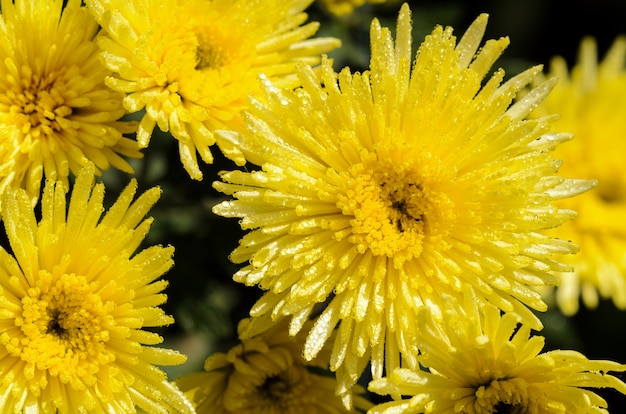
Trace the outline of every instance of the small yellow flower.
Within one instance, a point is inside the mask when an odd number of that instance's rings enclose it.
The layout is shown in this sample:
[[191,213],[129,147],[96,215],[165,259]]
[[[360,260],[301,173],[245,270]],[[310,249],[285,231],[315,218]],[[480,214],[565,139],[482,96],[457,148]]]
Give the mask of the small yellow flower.
[[[209,147],[216,143],[215,130],[223,128],[237,130],[243,126],[238,112],[247,107],[247,94],[258,94],[260,89],[258,77],[262,72],[276,83],[286,87],[297,87],[297,79],[293,74],[295,62],[315,64],[319,61],[319,54],[337,47],[340,41],[329,38],[311,38],[320,24],[313,22],[303,25],[307,17],[303,11],[313,0],[142,0],[131,3],[125,0],[86,0],[87,4],[108,34],[100,43],[105,64],[116,74],[106,81],[111,88],[127,94],[123,104],[128,111],[135,112],[145,109],[137,133],[137,139],[141,147],[148,147],[154,126],[170,132],[178,141],[181,162],[192,178],[201,180],[202,174],[197,163],[197,152],[205,163],[211,163],[213,158]],[[218,139],[217,144],[224,153],[239,164],[246,163],[239,151],[228,143]]]
[[318,0],[321,5],[332,14],[339,17],[350,15],[357,8],[362,6],[367,3],[377,4],[378,3],[383,3],[390,0]]
[[41,219],[38,223],[26,190],[6,191],[2,198],[2,216],[12,253],[0,247],[0,413],[33,412],[51,414],[90,412],[133,413],[136,406],[150,413],[192,412],[191,406],[182,393],[168,382],[165,373],[153,365],[174,365],[183,363],[187,358],[176,351],[149,346],[163,342],[160,336],[142,328],[169,325],[174,321],[158,307],[167,300],[162,292],[168,282],[157,279],[172,266],[173,247],[152,246],[136,253],[153,220],[144,218],[161,193],[158,188],[150,189],[133,202],[137,184],[134,179],[102,218],[104,190],[103,184],[94,185],[95,166],[88,163],[78,175],[66,210],[66,189],[62,182],[47,181],[41,200]]
[[582,196],[562,201],[559,207],[576,209],[580,213],[577,219],[558,229],[556,233],[560,238],[575,240],[580,246],[580,253],[565,260],[574,266],[574,272],[563,274],[561,283],[556,292],[557,304],[565,314],[570,315],[577,313],[581,297],[584,305],[590,308],[596,307],[600,298],[611,298],[618,308],[626,310],[626,203],[626,168],[623,163],[626,150],[626,38],[622,37],[616,39],[603,61],[599,63],[594,38],[585,38],[580,45],[579,61],[569,74],[564,58],[554,57],[548,74],[561,79],[553,91],[537,110],[537,114],[560,113],[560,118],[554,124],[555,129],[574,133],[575,139],[559,147],[556,154],[565,161],[562,171],[563,175],[598,179],[598,187]]
[[64,0],[33,1],[29,0],[2,0],[0,9],[0,128],[14,127],[18,132],[0,135],[0,189],[8,187],[25,188],[34,202],[39,197],[42,177],[61,181],[67,186],[69,171],[77,175],[83,165],[91,160],[101,171],[111,166],[132,174],[132,168],[122,156],[136,158],[142,157],[136,142],[121,135],[135,131],[135,123],[120,121],[125,112],[122,106],[122,95],[109,89],[103,81],[110,72],[103,67],[98,58],[99,50],[95,40],[99,27],[79,0],[69,0],[63,10]]
[[395,45],[390,31],[374,20],[371,29],[372,58],[370,71],[353,74],[347,69],[336,75],[329,61],[323,61],[321,77],[304,65],[298,72],[304,87],[293,92],[267,86],[264,102],[254,101],[245,116],[248,131],[241,134],[225,131],[220,134],[240,147],[248,159],[262,170],[224,172],[214,188],[235,198],[215,206],[213,212],[225,217],[240,217],[242,229],[250,229],[230,256],[235,263],[249,262],[233,276],[237,282],[258,286],[267,291],[252,309],[249,336],[264,330],[283,317],[292,317],[291,333],[297,332],[321,302],[325,305],[308,336],[303,354],[310,360],[325,346],[336,325],[340,326],[332,349],[331,370],[337,370],[340,394],[347,394],[370,360],[374,379],[400,365],[400,358],[415,359],[419,334],[414,325],[418,310],[441,308],[443,294],[459,300],[462,287],[468,284],[478,290],[478,300],[492,303],[505,311],[516,311],[537,330],[542,324],[527,307],[545,311],[547,307],[534,287],[557,282],[552,272],[567,270],[552,255],[575,252],[573,244],[547,236],[544,232],[572,218],[576,213],[555,208],[552,201],[585,191],[593,185],[589,181],[565,179],[556,174],[561,163],[553,158],[552,150],[570,135],[546,135],[551,117],[529,120],[527,116],[549,91],[554,82],[543,83],[521,101],[511,105],[515,95],[542,71],[536,66],[504,82],[502,69],[483,79],[508,43],[506,38],[488,41],[479,49],[488,17],[481,14],[458,43],[450,28],[437,27],[421,46],[412,65],[410,10],[406,4],[401,7]]
[[420,321],[420,329],[423,333],[418,360],[422,369],[399,368],[390,373],[388,377],[371,381],[368,388],[376,393],[393,395],[396,400],[373,407],[367,414],[415,413],[443,413],[485,414],[508,413],[543,414],[571,414],[606,413],[607,402],[590,389],[595,388],[613,388],[626,395],[626,384],[608,372],[626,372],[626,365],[610,361],[590,360],[576,351],[558,350],[541,353],[544,343],[544,337],[530,335],[530,327],[518,324],[517,317],[511,313],[502,315],[494,305],[477,305],[472,295],[468,293],[465,305],[459,309],[449,309],[439,320],[431,314],[424,313]]
[[[198,414],[302,414],[358,412],[344,409],[340,398],[334,394],[336,383],[334,377],[314,372],[310,369],[315,366],[319,371],[327,368],[327,361],[306,362],[302,357],[303,336],[292,337],[288,333],[288,325],[283,321],[261,335],[245,339],[226,353],[215,353],[207,359],[204,367],[206,372],[189,374],[174,381],[194,405]],[[357,397],[355,405],[361,410],[365,410],[373,405],[361,397]],[[239,331],[244,332],[250,322],[247,318],[239,323]],[[365,391],[359,387],[360,393]]]

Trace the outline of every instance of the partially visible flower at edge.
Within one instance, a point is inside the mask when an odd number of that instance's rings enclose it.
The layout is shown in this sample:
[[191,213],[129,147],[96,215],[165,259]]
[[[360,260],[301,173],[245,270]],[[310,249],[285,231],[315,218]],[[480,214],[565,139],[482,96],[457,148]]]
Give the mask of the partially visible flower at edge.
[[392,395],[396,400],[374,406],[367,414],[405,414],[438,413],[488,414],[505,412],[533,414],[548,413],[573,414],[606,413],[607,402],[590,389],[597,388],[612,388],[626,395],[626,384],[608,372],[625,372],[626,365],[604,360],[590,360],[577,351],[557,350],[540,353],[544,346],[544,337],[532,334],[528,325],[518,325],[518,317],[511,313],[503,314],[491,304],[479,305],[469,293],[465,305],[457,309],[449,308],[439,320],[425,311],[420,319],[420,329],[423,333],[418,360],[423,368],[418,371],[399,367],[386,377],[370,382],[368,389],[382,395]]
[[[262,332],[284,317],[291,318],[290,333],[299,332],[320,303],[325,305],[305,341],[304,356],[311,360],[328,342],[332,345],[331,370],[337,371],[338,391],[349,406],[349,391],[370,361],[374,379],[400,365],[414,365],[420,333],[414,326],[419,309],[440,310],[443,295],[460,301],[464,285],[474,286],[479,301],[493,303],[504,311],[517,313],[536,330],[543,325],[528,308],[544,311],[547,307],[535,287],[557,283],[553,272],[569,270],[554,255],[576,252],[574,244],[545,235],[545,231],[575,217],[575,211],[554,208],[553,201],[576,195],[594,186],[592,181],[567,179],[556,174],[561,163],[553,158],[552,150],[571,135],[546,133],[553,118],[527,119],[530,112],[548,93],[556,80],[547,81],[514,105],[512,99],[542,71],[536,66],[503,83],[504,73],[498,69],[489,80],[483,79],[509,42],[507,38],[487,41],[479,50],[488,17],[481,14],[457,43],[451,28],[437,27],[424,41],[412,66],[410,7],[405,3],[400,10],[395,45],[390,31],[374,20],[371,27],[372,58],[370,71],[352,74],[348,68],[336,75],[329,60],[322,61],[321,76],[305,65],[298,70],[303,87],[293,92],[267,86],[264,100],[253,100],[246,117],[247,133],[220,132],[224,139],[232,140],[260,170],[222,172],[214,188],[233,197],[212,208],[220,216],[241,218],[241,227],[248,231],[230,257],[233,262],[247,264],[234,275],[236,282],[260,286],[266,292],[251,309],[252,320],[246,336]],[[328,340],[337,325],[336,340]]]
[[187,358],[176,351],[152,346],[163,342],[162,336],[143,328],[170,325],[174,320],[158,307],[168,299],[163,291],[168,281],[159,278],[172,266],[173,247],[152,246],[136,252],[154,220],[144,217],[160,196],[159,188],[152,188],[133,201],[138,184],[133,179],[103,217],[104,185],[94,184],[95,167],[89,162],[77,176],[66,210],[66,188],[62,182],[47,181],[41,199],[41,220],[37,222],[30,198],[23,189],[5,191],[2,197],[2,216],[12,254],[5,248],[0,248],[0,412],[35,412],[45,414],[71,414],[81,412],[103,412],[132,413],[138,407],[150,413],[190,413],[194,411],[185,396],[169,382],[165,373],[154,365],[179,365]]
[[[334,394],[336,382],[334,376],[314,371],[327,371],[328,363],[328,353],[319,356],[315,361],[307,362],[302,357],[304,335],[289,336],[288,325],[284,319],[271,329],[257,336],[245,339],[225,353],[218,352],[207,358],[204,367],[206,372],[189,374],[175,380],[175,384],[187,395],[199,414],[255,414],[261,412],[269,414],[337,413],[358,412],[345,409],[340,398]],[[359,386],[356,390],[355,407],[360,410],[366,410],[373,405],[359,395],[366,391]],[[238,329],[240,333],[245,332],[249,323],[249,319],[242,319]]]
[[313,65],[318,63],[320,54],[340,46],[336,38],[311,38],[316,32],[320,23],[314,22],[302,25],[308,17],[303,11],[314,0],[166,0],[144,0],[131,4],[124,0],[86,0],[87,4],[108,35],[100,41],[103,61],[115,74],[106,81],[114,90],[126,93],[123,106],[131,113],[145,110],[137,130],[137,139],[141,147],[148,147],[154,126],[170,132],[177,141],[182,164],[192,178],[202,179],[197,159],[197,152],[205,163],[212,163],[213,157],[210,148],[216,142],[223,153],[241,166],[246,162],[239,149],[213,135],[216,129],[240,130],[243,126],[239,113],[248,106],[246,99],[249,94],[260,95],[259,74],[263,73],[276,84],[288,88],[298,87],[298,81],[293,73],[296,62]]
[[77,174],[86,162],[93,162],[100,171],[112,166],[130,174],[134,170],[123,157],[138,158],[142,155],[136,142],[122,135],[134,131],[137,123],[121,120],[125,112],[122,106],[122,95],[105,86],[104,79],[111,73],[100,63],[98,46],[95,41],[99,27],[80,0],[69,0],[64,8],[64,0],[52,0],[40,2],[22,0],[10,1],[2,0],[0,10],[0,125],[15,128],[16,133],[0,135],[0,189],[9,187],[26,189],[34,204],[40,196],[42,178],[61,181],[67,186],[69,173]]
[[617,308],[626,310],[626,168],[623,163],[626,150],[626,36],[617,38],[603,60],[598,64],[596,41],[590,37],[583,39],[580,46],[578,61],[569,73],[565,60],[561,57],[554,57],[547,75],[559,77],[559,81],[552,92],[539,106],[534,114],[540,116],[549,113],[559,113],[560,117],[553,125],[554,130],[573,132],[574,139],[556,150],[556,156],[565,161],[561,173],[566,176],[598,179],[598,187],[579,197],[560,201],[557,205],[562,208],[576,209],[580,214],[576,219],[557,229],[554,234],[563,239],[575,240],[580,247],[579,254],[562,259],[573,266],[574,271],[561,275],[561,282],[555,293],[558,307],[568,316],[578,312],[580,300],[587,308],[596,308],[600,298],[612,300]]
[[364,5],[367,3],[376,4],[384,3],[387,1],[394,1],[392,0],[317,0],[322,6],[325,9],[332,14],[336,16],[341,17],[349,15],[354,12],[355,9]]

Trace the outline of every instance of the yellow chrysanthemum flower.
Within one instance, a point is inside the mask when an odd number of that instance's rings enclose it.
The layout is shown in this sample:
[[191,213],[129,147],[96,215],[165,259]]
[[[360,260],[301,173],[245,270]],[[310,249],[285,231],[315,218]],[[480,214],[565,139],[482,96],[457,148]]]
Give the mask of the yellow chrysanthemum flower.
[[355,9],[362,6],[367,3],[383,3],[389,0],[319,0],[322,6],[332,14],[339,17],[349,15],[354,12]]
[[12,253],[0,247],[0,413],[34,412],[54,414],[88,412],[135,413],[135,405],[150,413],[193,412],[191,405],[181,392],[168,382],[165,373],[153,365],[174,365],[184,363],[186,357],[177,351],[149,346],[163,342],[159,335],[142,328],[169,325],[174,321],[158,307],[167,299],[162,292],[168,282],[158,278],[172,266],[173,247],[152,246],[136,253],[153,220],[144,218],[161,193],[158,188],[150,189],[133,202],[137,183],[133,180],[102,218],[104,190],[103,184],[94,185],[95,166],[87,164],[77,177],[66,212],[66,187],[60,182],[47,181],[41,200],[41,219],[38,223],[26,190],[6,191],[2,198],[2,216]]
[[[205,372],[189,374],[174,381],[194,405],[198,414],[304,414],[362,412],[373,405],[360,396],[356,398],[356,406],[360,411],[346,410],[343,406],[341,399],[334,394],[336,382],[333,376],[317,373],[313,370],[326,370],[328,365],[328,356],[322,357],[312,363],[304,360],[302,354],[304,339],[302,335],[291,337],[288,332],[288,324],[284,321],[260,335],[245,339],[225,353],[215,353],[205,361]],[[245,332],[249,322],[247,318],[239,323],[239,333]],[[364,393],[363,389],[359,387],[359,392]]]
[[626,169],[624,165],[624,154],[626,149],[626,38],[620,37],[614,43],[602,62],[598,64],[595,40],[586,37],[581,43],[579,61],[569,74],[564,58],[558,57],[551,62],[549,75],[559,77],[560,81],[553,91],[537,110],[537,114],[560,113],[560,118],[554,124],[555,129],[574,133],[575,139],[559,148],[555,154],[565,161],[562,171],[564,175],[598,179],[598,187],[584,195],[570,200],[565,200],[558,206],[577,209],[580,214],[577,219],[558,229],[557,235],[562,238],[575,240],[580,246],[580,254],[565,259],[574,266],[574,272],[562,275],[562,281],[556,292],[557,304],[565,314],[572,315],[578,311],[580,298],[588,308],[596,308],[600,297],[612,299],[618,308],[626,310]]
[[[125,0],[86,0],[97,20],[109,34],[100,41],[105,64],[117,74],[106,81],[111,88],[128,94],[124,101],[125,108],[132,113],[145,109],[136,137],[141,147],[148,146],[154,126],[169,132],[177,139],[182,163],[192,178],[201,179],[196,152],[207,163],[211,163],[213,158],[209,147],[216,143],[215,130],[222,128],[238,130],[243,126],[239,112],[247,106],[246,100],[247,94],[259,94],[258,75],[262,73],[281,86],[297,87],[297,78],[293,75],[295,62],[317,64],[320,54],[339,46],[339,40],[330,38],[308,39],[316,33],[319,23],[313,22],[303,25],[308,16],[302,11],[314,0],[142,0],[130,3]],[[217,139],[217,144],[226,156],[241,164],[246,163],[238,150]]]
[[461,297],[461,287],[471,284],[479,293],[478,300],[491,302],[506,311],[517,311],[534,329],[542,325],[527,306],[543,311],[547,308],[534,286],[555,283],[553,272],[567,269],[552,259],[553,254],[575,252],[571,243],[546,236],[543,231],[571,219],[576,213],[555,208],[552,201],[586,191],[593,183],[556,176],[560,163],[552,158],[552,150],[570,135],[546,135],[551,117],[530,120],[526,117],[554,85],[551,80],[511,106],[514,96],[542,70],[534,67],[502,83],[504,72],[498,69],[483,85],[483,80],[509,40],[490,40],[479,49],[488,16],[480,15],[457,44],[451,28],[438,27],[425,39],[412,66],[410,9],[405,3],[400,10],[395,47],[390,31],[374,20],[371,29],[372,57],[370,71],[353,75],[347,68],[337,75],[328,60],[323,62],[321,79],[310,67],[299,68],[303,87],[293,92],[266,87],[266,103],[255,101],[245,116],[249,132],[242,134],[226,131],[219,133],[240,147],[248,159],[263,170],[224,172],[214,188],[235,198],[215,206],[213,212],[224,217],[240,217],[242,229],[251,229],[230,256],[235,263],[250,262],[233,276],[236,281],[268,290],[251,310],[252,319],[249,336],[269,328],[278,319],[292,315],[291,334],[298,332],[320,302],[326,305],[309,334],[304,351],[306,359],[313,358],[326,343],[335,325],[340,325],[331,358],[331,370],[338,370],[339,393],[346,393],[371,359],[374,379],[398,366],[400,357],[414,358],[419,332],[414,329],[417,312],[424,306],[437,311],[444,293],[455,299]]
[[133,170],[122,156],[136,158],[142,157],[136,142],[121,135],[135,131],[136,123],[120,121],[125,112],[122,106],[122,95],[109,89],[103,80],[111,73],[103,67],[98,58],[99,50],[95,40],[99,27],[80,0],[69,0],[63,10],[64,0],[35,1],[31,0],[1,0],[0,6],[0,127],[14,126],[18,133],[0,135],[0,187],[25,188],[34,202],[39,197],[42,177],[61,181],[67,186],[69,171],[77,175],[82,166],[91,160],[101,171],[111,166],[132,174]]
[[518,324],[517,317],[511,313],[502,315],[493,305],[477,305],[472,295],[468,293],[465,305],[459,309],[449,309],[440,320],[425,312],[420,322],[420,329],[423,333],[418,360],[423,368],[415,370],[400,368],[390,373],[388,377],[371,381],[368,387],[371,391],[394,396],[397,400],[379,405],[371,409],[368,414],[396,413],[483,414],[507,413],[544,414],[573,414],[606,413],[606,401],[590,389],[595,388],[613,388],[626,395],[626,384],[608,372],[626,372],[626,365],[610,361],[590,360],[577,351],[557,350],[542,353],[544,337],[530,335],[530,327]]

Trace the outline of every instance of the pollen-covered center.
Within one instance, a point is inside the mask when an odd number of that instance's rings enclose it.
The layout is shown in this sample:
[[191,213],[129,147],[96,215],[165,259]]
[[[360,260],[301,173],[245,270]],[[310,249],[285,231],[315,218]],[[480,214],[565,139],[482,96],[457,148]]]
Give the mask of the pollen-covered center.
[[196,61],[195,69],[200,71],[208,69],[219,69],[227,66],[233,62],[239,61],[237,56],[240,46],[232,37],[239,37],[234,34],[223,34],[218,27],[202,25],[195,30],[196,41],[197,41],[195,53]]
[[[169,96],[176,96],[172,102],[178,102],[181,97],[185,102],[205,107],[224,107],[235,101],[243,103],[248,93],[258,87],[257,70],[250,70],[256,59],[256,44],[259,40],[244,28],[239,31],[233,31],[232,21],[216,10],[207,10],[206,7],[179,17],[185,23],[174,29],[165,37],[155,34],[152,40],[159,47],[155,49],[155,61],[159,61],[160,71],[154,74],[152,81],[165,92],[162,102],[167,102]],[[205,119],[208,114],[203,110],[189,115],[198,119]],[[171,112],[170,105],[164,105],[162,111]],[[149,104],[160,106],[160,99]]]
[[210,69],[217,69],[226,65],[229,60],[228,57],[228,52],[223,46],[214,44],[201,40],[196,49],[196,64],[195,69],[199,70]]
[[467,413],[482,414],[526,414],[539,412],[541,396],[535,395],[528,388],[527,382],[519,378],[504,378],[490,381],[488,384],[478,387],[475,393],[475,399],[471,407],[466,410]]
[[0,106],[7,106],[8,110],[1,111],[10,118],[6,120],[19,125],[23,134],[37,138],[41,136],[53,136],[72,125],[67,118],[72,114],[73,110],[66,100],[67,91],[72,89],[71,78],[78,79],[78,68],[64,68],[60,70],[42,74],[34,73],[31,68],[24,66],[21,70],[19,81],[15,78],[11,84],[13,88],[0,92]]
[[15,324],[21,335],[12,335],[8,332],[3,333],[0,339],[10,354],[20,358],[32,369],[44,371],[53,376],[58,376],[63,383],[69,382],[78,387],[82,384],[93,384],[100,366],[114,361],[114,354],[105,346],[110,338],[110,329],[115,325],[111,312],[114,307],[113,303],[104,303],[96,291],[97,284],[87,282],[84,276],[73,274],[63,274],[56,277],[45,271],[40,271],[39,278],[21,300],[21,316],[15,319]]
[[375,255],[389,257],[400,263],[420,256],[426,237],[433,236],[440,228],[453,220],[451,209],[453,204],[447,195],[440,190],[438,181],[440,177],[424,174],[426,170],[410,163],[373,160],[351,166],[350,178],[346,180],[343,194],[339,196],[337,205],[344,215],[352,216],[350,241],[354,243],[361,253],[368,251]]

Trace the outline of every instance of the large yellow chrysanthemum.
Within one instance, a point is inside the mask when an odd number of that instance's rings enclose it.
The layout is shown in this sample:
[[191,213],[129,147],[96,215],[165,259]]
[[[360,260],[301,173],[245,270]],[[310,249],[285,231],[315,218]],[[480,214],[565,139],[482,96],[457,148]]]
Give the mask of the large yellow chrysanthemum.
[[[297,78],[293,75],[295,62],[317,64],[320,54],[338,46],[339,40],[327,38],[307,39],[317,32],[319,24],[314,22],[302,25],[308,17],[303,11],[313,0],[141,0],[130,3],[125,0],[86,0],[97,20],[109,34],[101,42],[104,63],[117,74],[106,82],[111,88],[128,94],[123,104],[131,113],[146,109],[138,129],[137,138],[141,147],[148,146],[153,129],[157,125],[161,130],[170,132],[177,139],[182,163],[192,178],[201,179],[196,153],[207,163],[211,163],[213,158],[209,147],[217,141],[213,131],[222,128],[238,130],[243,126],[239,112],[247,106],[246,100],[247,94],[258,94],[260,90],[258,79],[259,73],[264,73],[274,82],[286,87],[297,86]],[[217,143],[223,152],[239,164],[245,163],[239,151],[218,139]]]
[[506,311],[516,311],[536,329],[542,324],[525,306],[545,311],[545,305],[532,286],[556,282],[551,272],[567,268],[552,260],[552,254],[575,251],[570,243],[546,236],[542,232],[571,218],[575,213],[554,208],[553,201],[589,189],[590,182],[565,179],[555,175],[560,163],[552,158],[552,150],[569,135],[545,135],[551,118],[528,120],[527,115],[549,91],[554,82],[545,83],[511,107],[512,100],[542,69],[533,68],[502,84],[504,74],[500,69],[481,87],[482,80],[509,41],[505,39],[489,41],[478,51],[488,16],[480,16],[457,44],[450,28],[437,27],[421,46],[412,70],[410,10],[405,3],[400,12],[395,46],[389,30],[373,21],[371,70],[362,74],[335,73],[327,60],[322,65],[322,82],[309,67],[299,71],[304,87],[292,93],[267,87],[267,104],[256,102],[247,118],[248,135],[224,132],[261,171],[223,173],[215,188],[236,198],[213,207],[215,213],[227,217],[242,217],[241,227],[252,230],[230,256],[235,263],[250,262],[234,276],[234,280],[268,290],[253,308],[250,335],[268,328],[277,319],[292,315],[291,333],[298,332],[320,302],[327,303],[305,342],[305,358],[313,358],[326,342],[336,324],[340,324],[330,365],[338,374],[340,392],[347,392],[371,359],[374,379],[398,366],[400,356],[414,358],[419,333],[414,329],[417,310],[427,307],[436,313],[444,301],[457,301],[465,284],[477,288],[479,300],[491,302]]
[[595,308],[600,297],[611,298],[618,308],[626,310],[626,168],[623,163],[626,150],[626,38],[621,37],[616,40],[602,62],[598,64],[595,40],[586,37],[581,43],[579,61],[569,74],[564,58],[558,57],[551,62],[549,75],[560,77],[559,82],[553,91],[537,110],[537,114],[560,113],[560,118],[554,124],[555,130],[574,132],[575,139],[560,147],[556,154],[565,161],[562,171],[564,175],[598,179],[598,187],[583,196],[561,202],[559,206],[576,209],[581,213],[576,220],[558,229],[557,235],[562,238],[575,240],[580,246],[580,254],[565,259],[574,266],[574,273],[562,274],[562,281],[556,292],[558,305],[564,313],[570,315],[578,311],[580,298],[588,308]]
[[104,190],[103,184],[94,185],[94,166],[88,163],[77,178],[66,211],[66,187],[60,182],[47,181],[41,201],[41,220],[37,222],[30,198],[24,190],[6,191],[2,198],[2,216],[12,253],[0,247],[0,413],[34,412],[52,414],[92,412],[101,413],[133,413],[136,406],[150,413],[193,412],[192,407],[183,394],[168,382],[165,373],[153,365],[176,365],[185,361],[186,357],[172,350],[148,346],[163,342],[160,336],[142,328],[164,326],[174,322],[158,306],[167,300],[162,291],[168,283],[158,278],[172,266],[173,247],[152,246],[136,253],[153,220],[144,218],[161,193],[158,188],[150,189],[133,202],[137,184],[134,179],[102,218]]
[[135,123],[119,121],[125,112],[122,106],[122,95],[109,89],[103,81],[110,72],[103,67],[98,58],[99,50],[95,40],[98,26],[80,0],[69,0],[63,10],[64,0],[35,1],[31,0],[1,0],[0,6],[0,128],[12,126],[18,131],[14,134],[0,134],[0,187],[25,188],[34,201],[39,197],[42,177],[61,181],[67,186],[69,172],[77,174],[85,163],[91,161],[101,170],[114,167],[129,173],[134,171],[122,156],[136,158],[141,157],[137,143],[121,134],[135,131]]
[[412,370],[405,368],[396,369],[385,378],[371,381],[368,388],[376,393],[394,395],[395,401],[381,404],[371,409],[367,414],[416,414],[426,413],[451,414],[455,413],[476,414],[518,413],[531,414],[574,414],[607,413],[605,400],[593,392],[591,388],[613,388],[626,395],[626,384],[608,372],[626,372],[626,365],[610,361],[590,360],[576,351],[557,350],[541,353],[544,343],[544,337],[530,335],[530,328],[524,325],[519,326],[515,314],[502,314],[492,305],[478,306],[470,293],[462,309],[449,309],[440,320],[427,313],[420,321],[422,334],[419,361],[423,369]]
[[[305,414],[363,412],[373,405],[361,397],[356,398],[356,406],[359,411],[346,410],[343,406],[341,399],[334,394],[336,382],[333,376],[315,372],[327,369],[328,363],[328,355],[311,362],[305,361],[302,356],[304,335],[293,337],[288,334],[288,325],[285,320],[260,335],[245,339],[225,353],[219,352],[210,356],[205,362],[205,372],[186,375],[174,381],[187,396],[199,414]],[[239,332],[244,333],[249,323],[249,319],[243,319],[239,325]],[[363,389],[359,386],[359,392],[364,393]]]
[[438,27],[423,41],[412,69],[410,10],[405,3],[400,10],[395,47],[390,31],[374,20],[371,30],[372,54],[371,69],[363,74],[351,74],[347,68],[337,76],[328,61],[323,61],[321,79],[307,66],[298,70],[304,87],[294,92],[267,87],[266,103],[255,101],[246,119],[249,133],[239,134],[226,131],[220,134],[239,146],[252,163],[262,166],[262,170],[224,172],[214,188],[235,198],[213,207],[220,216],[242,218],[241,227],[250,230],[230,256],[235,263],[250,262],[233,277],[236,281],[268,290],[252,309],[250,335],[268,328],[278,319],[292,315],[291,333],[298,332],[320,302],[326,305],[310,332],[304,350],[306,359],[316,355],[339,324],[330,367],[338,372],[340,393],[347,392],[371,359],[374,379],[399,365],[400,354],[409,359],[416,355],[419,332],[414,329],[416,313],[425,306],[436,312],[446,293],[451,301],[460,298],[463,285],[473,285],[480,301],[489,301],[505,311],[516,311],[535,329],[542,325],[526,306],[545,311],[546,306],[533,286],[555,283],[554,271],[567,270],[551,255],[576,251],[571,243],[546,236],[543,232],[575,216],[573,212],[554,208],[553,201],[587,190],[592,185],[589,181],[565,179],[555,174],[561,164],[552,158],[552,150],[570,135],[544,135],[552,118],[525,119],[552,87],[552,80],[538,87],[524,99],[511,106],[514,96],[540,72],[540,67],[530,69],[503,83],[502,69],[480,85],[509,40],[490,40],[478,51],[488,16],[481,15],[457,44],[451,28]]

